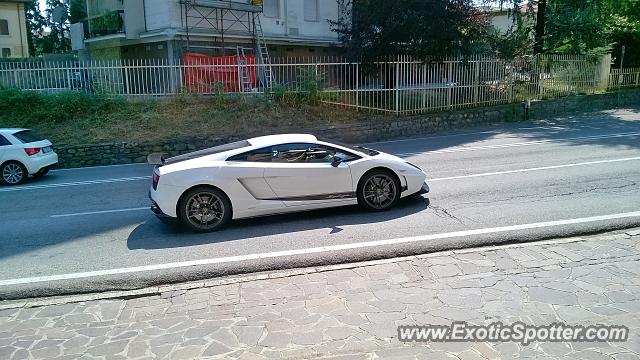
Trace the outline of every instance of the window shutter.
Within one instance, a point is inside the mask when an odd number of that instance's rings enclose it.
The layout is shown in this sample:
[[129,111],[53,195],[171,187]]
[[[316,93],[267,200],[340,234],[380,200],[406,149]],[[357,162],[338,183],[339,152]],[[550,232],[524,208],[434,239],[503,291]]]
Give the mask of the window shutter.
[[304,0],[304,20],[307,21],[318,21],[318,0]]

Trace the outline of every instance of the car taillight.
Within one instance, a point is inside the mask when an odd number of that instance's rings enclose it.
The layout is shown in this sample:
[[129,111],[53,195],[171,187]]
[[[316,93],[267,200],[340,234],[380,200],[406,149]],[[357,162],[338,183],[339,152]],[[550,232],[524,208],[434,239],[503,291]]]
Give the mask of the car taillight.
[[27,155],[30,156],[34,155],[40,152],[41,148],[26,148],[24,149]]
[[160,175],[154,172],[152,176],[152,186],[154,190],[157,190],[157,186],[160,178]]

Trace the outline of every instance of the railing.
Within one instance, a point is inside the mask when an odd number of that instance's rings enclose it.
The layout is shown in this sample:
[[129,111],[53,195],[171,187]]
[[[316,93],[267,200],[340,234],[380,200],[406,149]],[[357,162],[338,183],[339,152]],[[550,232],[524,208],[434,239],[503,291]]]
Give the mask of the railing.
[[124,10],[115,10],[117,11],[112,11],[99,16],[89,18],[88,20],[83,21],[85,29],[85,38],[90,38],[114,34],[120,33],[124,33],[124,19],[123,21]]
[[[272,58],[271,72],[274,83],[272,89],[267,89],[257,76],[251,77],[253,83],[248,84],[241,79],[243,73],[260,73],[259,63],[243,61],[234,63],[227,61],[201,63],[161,60],[101,60],[85,62],[0,63],[0,86],[49,92],[73,91],[133,97],[170,96],[182,93],[210,94],[215,93],[235,93],[247,95],[267,93],[286,99],[312,94],[321,102],[354,109],[398,113],[417,113],[449,109],[510,103],[530,99],[541,99],[606,90],[609,73],[601,74],[600,65],[580,56],[548,56],[523,58],[508,61],[491,58],[452,59],[431,63],[424,63],[406,58],[399,58],[394,61],[366,64],[350,62],[334,57],[312,58]],[[633,76],[624,73],[622,85],[627,86]]]
[[609,83],[609,87],[615,89],[615,88],[636,87],[640,87],[640,68],[624,68],[620,69],[618,68],[616,69],[611,69]]

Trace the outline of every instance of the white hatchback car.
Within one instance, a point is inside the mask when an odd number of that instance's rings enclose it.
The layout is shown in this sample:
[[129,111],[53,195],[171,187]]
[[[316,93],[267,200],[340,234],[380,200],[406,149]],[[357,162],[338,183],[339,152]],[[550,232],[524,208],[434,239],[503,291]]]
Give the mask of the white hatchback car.
[[10,185],[20,184],[30,175],[37,177],[44,176],[53,167],[58,163],[58,156],[53,150],[52,143],[38,135],[30,129],[8,128],[4,128],[0,130],[0,182]]

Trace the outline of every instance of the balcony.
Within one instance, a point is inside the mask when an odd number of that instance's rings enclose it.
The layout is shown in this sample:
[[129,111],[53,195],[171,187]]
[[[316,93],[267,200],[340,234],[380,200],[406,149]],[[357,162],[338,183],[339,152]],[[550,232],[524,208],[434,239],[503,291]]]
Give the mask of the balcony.
[[123,33],[125,32],[123,14],[124,16],[124,10],[118,10],[112,11],[99,16],[92,17],[84,21],[83,20],[84,25],[85,39],[86,39],[115,34]]

